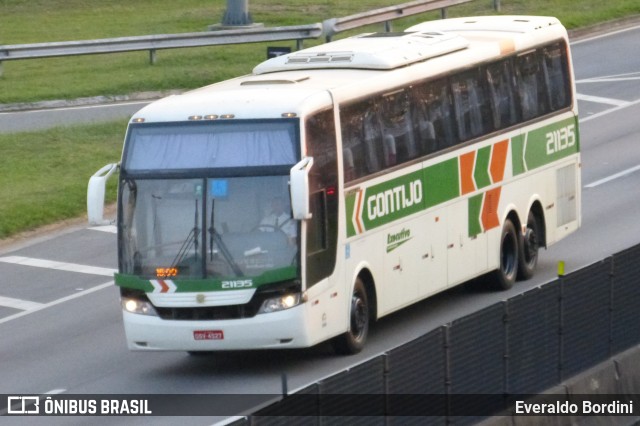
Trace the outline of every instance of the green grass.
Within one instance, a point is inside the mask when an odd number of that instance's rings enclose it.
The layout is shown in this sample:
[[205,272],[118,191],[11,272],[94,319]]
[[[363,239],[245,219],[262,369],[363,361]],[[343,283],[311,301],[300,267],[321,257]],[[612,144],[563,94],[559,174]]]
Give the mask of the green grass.
[[[195,88],[213,82],[250,72],[253,66],[265,58],[267,43],[169,50],[158,51],[158,63],[149,65],[148,52],[140,52],[31,60],[3,61],[4,72],[0,79],[0,104],[104,95],[119,95],[142,91]],[[208,25],[221,22],[226,6],[226,1],[182,0],[178,2],[166,0],[105,0],[98,2],[83,0],[0,0],[0,44],[18,44],[131,36],[205,31]],[[340,17],[403,2],[384,0],[339,1],[335,0],[251,0],[250,8],[254,21],[269,27],[316,23],[332,17]],[[502,0],[502,14],[555,15],[570,29],[634,14],[640,14],[640,0],[619,0],[612,2],[597,0]],[[450,8],[449,16],[493,14],[493,0],[476,0],[471,3]],[[393,27],[401,29],[418,22],[439,17],[438,12],[396,20]],[[295,42],[275,42],[269,44],[294,47]],[[321,41],[305,41],[307,46]],[[367,30],[379,30],[380,26]]]
[[[0,152],[2,152],[3,166],[0,175],[0,240],[18,232],[34,228],[61,220],[81,216],[86,210],[86,194],[89,177],[105,164],[118,160],[127,121],[121,122],[73,127],[57,128],[41,132],[27,132],[12,134],[0,134]],[[115,201],[115,181],[113,178],[108,193],[108,201]]]
[[[267,43],[158,51],[158,63],[150,66],[147,52],[140,52],[33,60],[4,61],[0,85],[0,104],[97,96],[121,95],[135,92],[193,88],[246,73],[265,58]],[[80,216],[86,211],[86,189],[89,177],[104,164],[119,160],[126,122],[52,129],[47,131],[0,135],[0,150],[4,167],[0,173],[0,239],[59,220]],[[205,31],[208,25],[221,22],[226,1],[175,0],[103,0],[99,2],[84,0],[0,0],[0,44],[18,44]],[[339,0],[250,0],[250,10],[254,20],[268,27],[308,24],[404,2],[384,0],[343,1]],[[556,16],[569,28],[581,27],[640,13],[640,0],[619,0],[612,2],[597,0],[502,0],[502,14],[531,14]],[[477,0],[469,4],[450,8],[449,17],[493,14],[493,0]],[[400,30],[418,22],[439,18],[438,12],[395,20],[394,29]],[[115,201],[115,188],[112,184],[108,193],[108,201]],[[381,26],[355,30],[350,33],[381,30]],[[294,47],[294,42],[278,42],[268,44]],[[323,41],[305,41],[306,47]]]

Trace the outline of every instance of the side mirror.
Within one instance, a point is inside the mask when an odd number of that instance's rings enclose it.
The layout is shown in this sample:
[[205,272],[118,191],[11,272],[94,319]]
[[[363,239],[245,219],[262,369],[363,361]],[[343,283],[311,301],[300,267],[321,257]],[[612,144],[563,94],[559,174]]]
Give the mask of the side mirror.
[[87,211],[89,224],[96,226],[109,225],[109,221],[104,219],[104,207],[106,186],[106,182],[119,167],[119,163],[112,163],[103,167],[92,176],[89,181],[87,195]]
[[306,157],[290,169],[290,187],[291,203],[293,218],[297,220],[301,220],[310,219],[312,216],[310,209],[309,194],[309,172],[313,164],[313,157]]

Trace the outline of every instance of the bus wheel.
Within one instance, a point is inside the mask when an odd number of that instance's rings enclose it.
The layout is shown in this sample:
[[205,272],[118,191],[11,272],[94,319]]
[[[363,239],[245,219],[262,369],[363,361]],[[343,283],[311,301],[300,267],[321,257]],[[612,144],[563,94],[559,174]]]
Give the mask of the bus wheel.
[[533,212],[529,212],[525,233],[523,236],[521,245],[518,268],[518,278],[524,280],[531,278],[535,271],[537,265],[540,236],[539,231],[540,228],[536,217]]
[[501,236],[500,249],[500,267],[494,272],[494,286],[500,290],[506,290],[512,287],[516,280],[519,262],[519,251],[518,236],[515,228],[511,220],[507,219],[504,224]]
[[360,352],[364,346],[368,334],[370,317],[370,313],[367,294],[364,284],[360,278],[358,277],[355,283],[351,300],[350,313],[350,326],[347,332],[333,340],[333,345],[336,352],[345,355],[354,354]]

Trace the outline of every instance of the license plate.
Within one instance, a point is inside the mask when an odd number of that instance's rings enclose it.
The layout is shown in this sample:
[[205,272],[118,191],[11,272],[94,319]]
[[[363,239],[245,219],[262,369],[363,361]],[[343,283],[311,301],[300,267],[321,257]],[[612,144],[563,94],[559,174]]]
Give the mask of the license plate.
[[222,330],[197,330],[193,332],[194,340],[224,340],[224,334]]

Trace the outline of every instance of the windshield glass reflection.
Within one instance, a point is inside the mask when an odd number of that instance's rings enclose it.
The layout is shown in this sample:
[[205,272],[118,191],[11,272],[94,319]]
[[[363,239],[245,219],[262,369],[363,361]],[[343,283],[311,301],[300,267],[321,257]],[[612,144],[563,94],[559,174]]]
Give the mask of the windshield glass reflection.
[[182,179],[166,180],[130,179],[124,182],[122,192],[121,266],[123,273],[150,278],[255,277],[271,271],[298,266],[298,222],[291,218],[287,176],[261,176],[212,179]]

